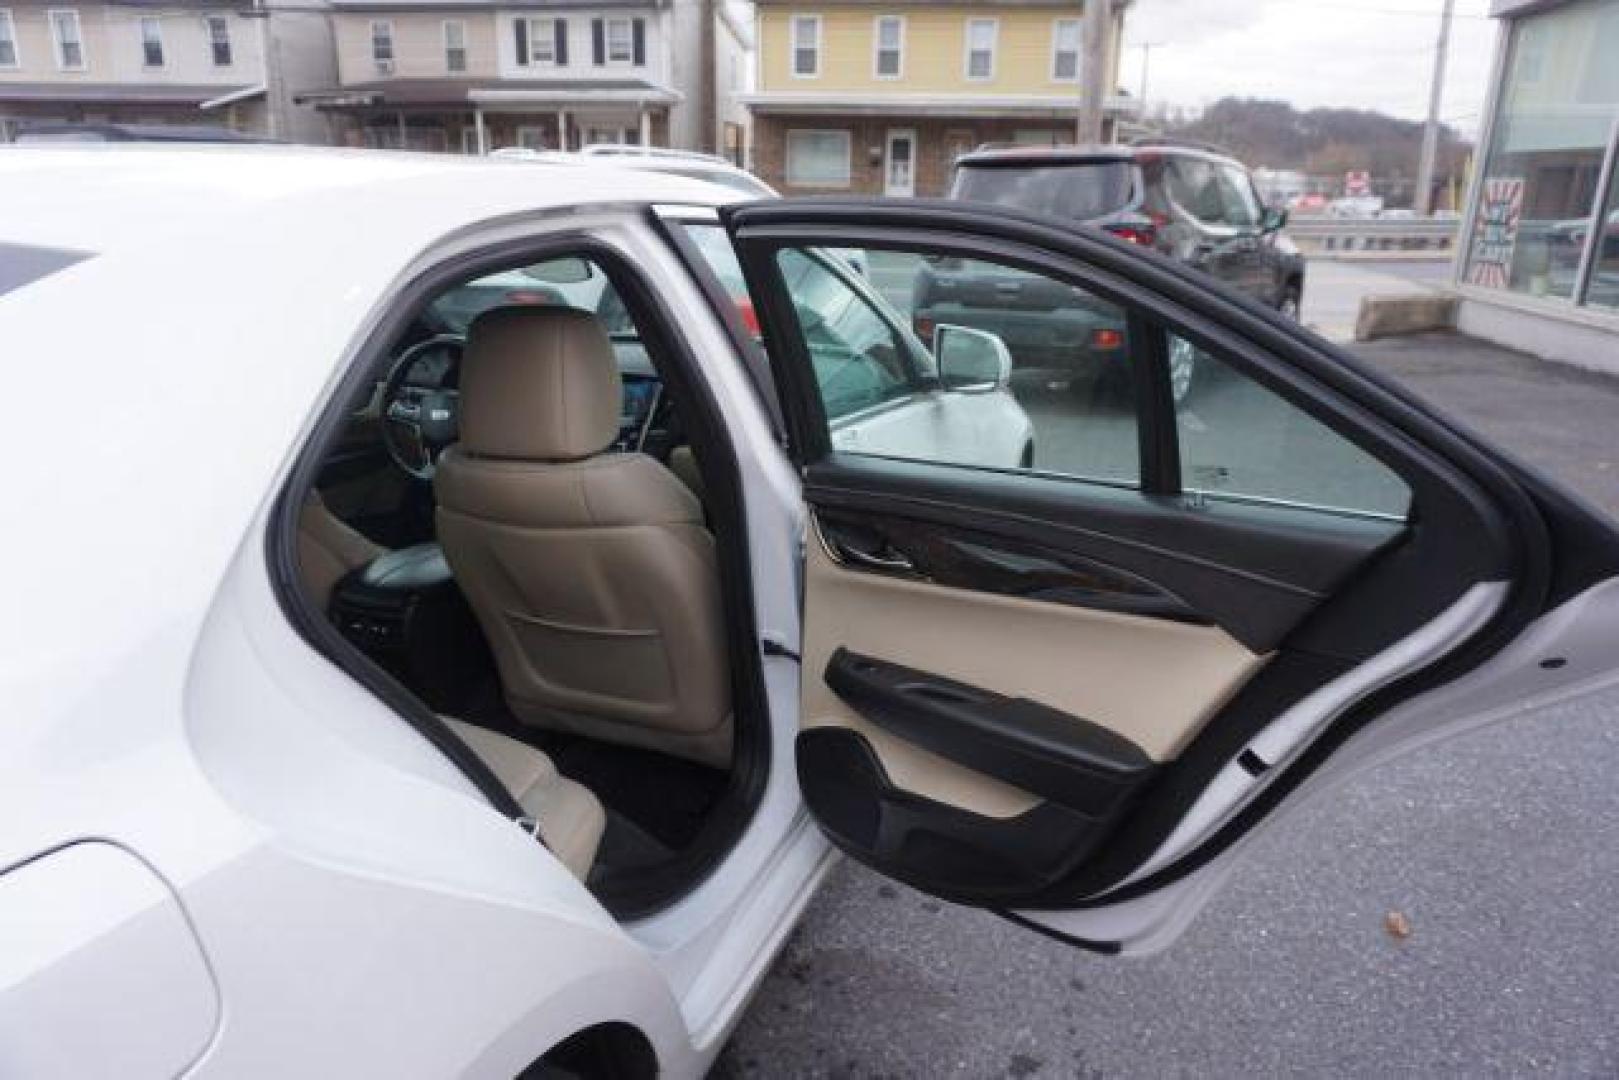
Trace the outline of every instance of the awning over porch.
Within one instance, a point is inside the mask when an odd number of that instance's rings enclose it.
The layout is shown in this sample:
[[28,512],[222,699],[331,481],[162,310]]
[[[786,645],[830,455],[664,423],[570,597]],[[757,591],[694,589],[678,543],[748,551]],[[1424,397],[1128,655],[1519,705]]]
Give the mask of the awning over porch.
[[228,107],[242,102],[264,98],[267,94],[267,86],[264,82],[223,93],[211,99],[199,103],[199,108],[203,110],[209,110]]
[[381,109],[527,109],[586,108],[596,106],[614,106],[640,108],[673,105],[684,98],[677,90],[642,80],[513,80],[493,79],[405,78],[382,80],[296,94],[295,102],[331,110]]
[[27,103],[93,105],[188,105],[200,107],[219,98],[251,89],[251,87],[223,85],[104,83],[72,83],[58,82],[36,83],[18,82],[8,83],[0,82],[0,103]]

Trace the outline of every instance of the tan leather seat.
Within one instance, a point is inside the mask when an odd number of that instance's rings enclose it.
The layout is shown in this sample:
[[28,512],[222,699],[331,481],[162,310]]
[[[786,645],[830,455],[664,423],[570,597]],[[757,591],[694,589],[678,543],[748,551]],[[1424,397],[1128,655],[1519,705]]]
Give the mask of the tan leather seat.
[[311,487],[300,510],[297,551],[299,574],[309,600],[324,612],[328,605],[333,587],[348,572],[368,564],[388,550],[371,541],[331,513],[317,491]]
[[438,540],[495,653],[507,703],[524,723],[664,752],[723,768],[730,760],[732,730],[729,681],[714,544],[694,495],[656,460],[643,455],[606,452],[618,435],[622,392],[611,342],[594,316],[570,308],[516,307],[487,312],[472,324],[461,367],[460,442],[442,454],[435,479]]
[[449,717],[441,717],[487,766],[528,815],[533,818],[546,847],[582,882],[593,865],[605,826],[605,813],[599,800],[581,784],[561,776],[550,759],[544,753],[508,736]]

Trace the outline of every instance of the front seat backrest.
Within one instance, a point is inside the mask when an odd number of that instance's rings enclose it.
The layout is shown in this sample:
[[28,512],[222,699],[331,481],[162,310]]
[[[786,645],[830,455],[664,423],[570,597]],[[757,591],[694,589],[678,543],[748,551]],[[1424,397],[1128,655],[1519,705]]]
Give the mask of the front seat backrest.
[[517,717],[528,724],[665,752],[722,768],[731,754],[730,683],[713,538],[692,493],[654,458],[608,451],[620,430],[621,386],[612,344],[591,314],[562,307],[511,307],[485,313],[472,322],[461,366],[460,442],[441,456],[435,479],[438,539],[495,652],[506,700]]

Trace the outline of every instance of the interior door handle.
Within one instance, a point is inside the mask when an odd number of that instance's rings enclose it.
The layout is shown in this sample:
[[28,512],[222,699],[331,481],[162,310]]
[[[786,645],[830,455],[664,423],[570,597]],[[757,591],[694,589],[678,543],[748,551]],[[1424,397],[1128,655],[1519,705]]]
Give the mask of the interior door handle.
[[839,542],[838,551],[848,562],[870,569],[891,573],[916,573],[916,567],[910,558],[902,554],[888,556],[869,553]]

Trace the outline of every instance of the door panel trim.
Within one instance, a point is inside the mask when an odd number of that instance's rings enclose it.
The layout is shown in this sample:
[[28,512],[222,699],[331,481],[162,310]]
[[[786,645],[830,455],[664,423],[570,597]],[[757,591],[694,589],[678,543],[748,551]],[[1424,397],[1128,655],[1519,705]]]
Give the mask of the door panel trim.
[[983,906],[1005,906],[1059,879],[1103,842],[1128,798],[1104,815],[1094,817],[1054,802],[1040,802],[1017,814],[999,818],[983,816],[954,804],[917,795],[893,784],[883,762],[863,733],[841,727],[805,729],[797,738],[795,752],[800,788],[817,823],[839,849],[888,876],[953,902]]
[[[845,514],[822,508],[810,519],[819,541],[839,564],[872,572],[885,572],[951,587],[1148,618],[1160,618],[1202,625],[1212,623],[1169,591],[1124,570],[1053,547],[1009,539],[978,530],[925,525],[902,517],[872,514]],[[860,545],[891,554],[860,554]],[[894,563],[890,568],[880,566],[885,557]]]
[[827,686],[822,675],[839,647],[1009,697],[1022,697],[1087,720],[1128,739],[1156,762],[1173,758],[1195,733],[1266,661],[1216,627],[1136,617],[970,591],[850,569],[837,564],[818,543],[807,544],[803,726],[847,725],[867,734],[897,786],[995,817],[1018,814],[1040,800],[1027,792],[959,766],[870,724]]
[[1194,509],[1181,499],[1068,479],[838,453],[806,470],[805,499],[817,512],[898,518],[947,533],[960,530],[1061,551],[1146,582],[1200,621],[1217,625],[1253,652],[1270,652],[1350,576],[1402,541],[1407,527],[1396,522],[1272,506],[1214,503]]
[[1155,767],[1141,747],[1102,726],[1023,697],[998,694],[946,678],[839,648],[833,652],[823,676],[829,688],[864,718],[907,741],[1045,799],[1096,818],[1112,815]]
[[[1327,684],[1292,706],[1252,737],[1188,811],[1174,831],[1142,866],[1119,885],[1125,889],[1185,855],[1215,832],[1273,778],[1349,706],[1367,694],[1426,666],[1445,654],[1452,641],[1469,638],[1492,618],[1503,604],[1509,587],[1504,583],[1483,583],[1473,586],[1454,606],[1407,638]],[[1253,755],[1266,769],[1257,775],[1238,762],[1246,755]]]

